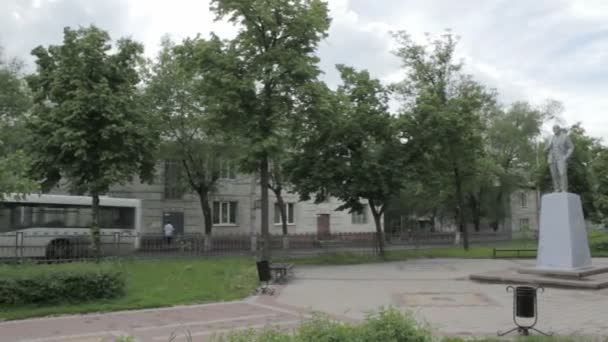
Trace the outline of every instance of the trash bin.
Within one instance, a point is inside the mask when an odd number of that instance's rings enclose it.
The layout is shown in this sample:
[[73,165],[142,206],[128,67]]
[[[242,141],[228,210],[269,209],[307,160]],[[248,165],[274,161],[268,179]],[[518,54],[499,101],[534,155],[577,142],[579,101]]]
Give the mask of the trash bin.
[[535,311],[536,289],[532,287],[526,286],[518,286],[515,291],[516,301],[516,316],[523,318],[531,318],[535,317]]

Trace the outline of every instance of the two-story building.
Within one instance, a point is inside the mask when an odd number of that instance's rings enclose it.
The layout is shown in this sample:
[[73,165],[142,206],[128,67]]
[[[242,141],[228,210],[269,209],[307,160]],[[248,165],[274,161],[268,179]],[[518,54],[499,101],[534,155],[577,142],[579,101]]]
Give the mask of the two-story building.
[[519,231],[527,229],[534,231],[538,231],[539,227],[540,201],[540,196],[539,192],[533,189],[519,189],[511,194],[510,201],[511,219],[512,231]]
[[[108,195],[116,197],[137,198],[142,200],[143,214],[143,233],[162,233],[162,226],[169,219],[175,227],[177,233],[185,233],[204,232],[204,221],[200,201],[197,194],[183,186],[184,182],[180,174],[180,166],[178,162],[169,160],[159,164],[154,181],[150,184],[142,183],[136,179],[129,184],[113,186]],[[255,176],[238,173],[227,165],[220,171],[221,177],[217,183],[217,189],[210,195],[213,220],[212,235],[239,234],[258,234],[261,230],[260,186]],[[311,201],[300,201],[297,194],[290,193],[283,195],[286,208],[289,234],[314,233],[365,232],[374,232],[375,228],[370,209],[367,205],[361,214],[334,210],[343,203],[331,197],[325,202],[316,204]],[[270,190],[270,234],[282,234],[281,219],[274,195]]]

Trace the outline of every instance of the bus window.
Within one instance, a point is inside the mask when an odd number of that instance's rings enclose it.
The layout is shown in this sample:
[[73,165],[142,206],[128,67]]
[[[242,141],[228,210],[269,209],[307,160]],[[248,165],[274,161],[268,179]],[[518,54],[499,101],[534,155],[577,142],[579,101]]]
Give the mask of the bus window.
[[[4,207],[0,208],[0,232],[6,232],[19,229],[32,228],[87,228],[91,226],[92,220],[92,207],[72,205],[46,204],[16,203],[6,203]],[[129,207],[100,207],[99,216],[99,228],[130,229],[135,229],[135,208]]]

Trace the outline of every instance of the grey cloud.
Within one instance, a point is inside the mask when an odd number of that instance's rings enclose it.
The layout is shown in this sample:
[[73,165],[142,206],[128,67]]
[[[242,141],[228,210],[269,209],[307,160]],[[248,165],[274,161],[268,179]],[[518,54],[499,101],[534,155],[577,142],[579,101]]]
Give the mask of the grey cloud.
[[4,0],[0,5],[0,44],[4,46],[6,55],[23,59],[31,67],[33,63],[33,59],[30,55],[31,50],[38,45],[60,44],[63,34],[63,28],[67,26],[76,27],[94,24],[110,32],[113,38],[128,35],[128,7],[125,1],[117,0],[89,1],[70,0],[41,1],[40,6],[36,7],[34,1]]
[[321,59],[321,67],[325,73],[324,79],[332,87],[340,83],[339,76],[335,68],[335,64],[345,64],[360,69],[367,69],[374,78],[383,78],[399,67],[399,60],[390,53],[390,38],[387,32],[372,32],[361,29],[355,29],[345,26],[335,26],[330,30],[330,34],[328,38],[320,44],[319,55]]

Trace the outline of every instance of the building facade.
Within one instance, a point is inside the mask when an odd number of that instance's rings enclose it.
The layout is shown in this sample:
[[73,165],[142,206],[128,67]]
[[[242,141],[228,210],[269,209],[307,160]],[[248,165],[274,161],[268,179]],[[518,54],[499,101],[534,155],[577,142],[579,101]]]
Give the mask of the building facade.
[[534,231],[539,230],[540,196],[536,190],[528,189],[519,189],[511,194],[510,201],[512,231],[521,231],[527,229]]
[[[136,179],[128,184],[113,186],[108,195],[116,197],[137,198],[142,200],[143,214],[143,232],[149,234],[161,234],[164,223],[170,220],[178,233],[204,233],[205,229],[203,215],[198,195],[188,190],[180,180],[179,166],[171,161],[166,161],[157,167],[156,177],[151,184],[143,183]],[[210,194],[210,204],[213,214],[213,235],[239,234],[258,234],[261,230],[260,188],[259,183],[254,176],[239,173],[227,166],[220,171],[221,177],[217,183],[216,190]],[[334,210],[343,203],[331,197],[323,203],[316,204],[311,201],[300,201],[297,194],[290,193],[282,195],[287,208],[288,234],[317,233],[321,234],[347,232],[371,232],[376,230],[370,208],[366,204],[363,213],[352,213]],[[282,234],[282,228],[280,215],[274,194],[269,190],[270,234]]]

